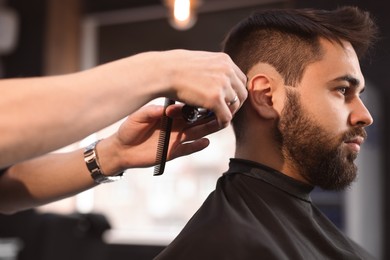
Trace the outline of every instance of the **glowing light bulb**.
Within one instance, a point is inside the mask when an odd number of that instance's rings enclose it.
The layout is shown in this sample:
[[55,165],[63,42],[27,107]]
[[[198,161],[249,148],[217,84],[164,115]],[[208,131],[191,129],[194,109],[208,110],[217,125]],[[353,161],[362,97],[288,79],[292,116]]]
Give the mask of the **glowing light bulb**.
[[167,7],[169,8],[170,12],[170,22],[171,26],[178,30],[186,30],[190,28],[195,24],[196,20],[196,14],[197,0],[168,0],[167,3]]
[[183,22],[189,19],[191,14],[191,7],[190,0],[175,0],[174,5],[174,18],[179,21],[182,22]]

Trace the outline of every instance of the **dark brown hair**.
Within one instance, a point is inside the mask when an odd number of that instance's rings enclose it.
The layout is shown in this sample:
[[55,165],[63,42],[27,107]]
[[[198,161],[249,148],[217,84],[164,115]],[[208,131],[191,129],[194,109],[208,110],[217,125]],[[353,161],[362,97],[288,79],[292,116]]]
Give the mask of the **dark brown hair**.
[[[309,9],[288,9],[266,10],[256,12],[236,25],[229,33],[223,43],[223,49],[246,74],[256,64],[260,62],[271,64],[279,72],[284,79],[285,85],[293,86],[300,81],[306,66],[311,63],[320,60],[323,54],[319,40],[324,38],[342,45],[342,40],[350,42],[360,59],[364,57],[376,39],[378,31],[374,21],[368,13],[355,7],[342,7],[332,11]],[[243,121],[242,109],[234,116],[233,125],[236,137],[240,137]]]

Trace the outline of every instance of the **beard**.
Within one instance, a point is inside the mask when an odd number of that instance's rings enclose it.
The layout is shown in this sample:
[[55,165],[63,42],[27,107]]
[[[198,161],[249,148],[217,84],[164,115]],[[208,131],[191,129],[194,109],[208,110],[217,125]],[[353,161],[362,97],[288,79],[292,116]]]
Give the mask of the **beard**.
[[275,136],[280,145],[283,154],[286,160],[290,161],[301,176],[313,186],[317,186],[325,190],[342,190],[350,186],[357,176],[357,167],[354,162],[357,157],[357,152],[352,152],[342,148],[342,144],[346,141],[354,137],[359,136],[366,138],[367,134],[363,128],[354,128],[337,137],[328,132],[311,118],[309,113],[304,111],[298,95],[288,89],[286,105],[282,112],[280,120],[275,128]]

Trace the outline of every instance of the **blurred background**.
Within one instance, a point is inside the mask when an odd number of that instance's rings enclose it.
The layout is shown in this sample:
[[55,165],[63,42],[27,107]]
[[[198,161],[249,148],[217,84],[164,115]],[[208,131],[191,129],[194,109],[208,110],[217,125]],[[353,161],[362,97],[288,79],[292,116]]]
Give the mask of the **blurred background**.
[[[390,218],[390,193],[386,188],[390,184],[389,135],[389,116],[390,78],[387,71],[390,67],[389,41],[390,19],[384,1],[300,0],[191,0],[191,12],[188,19],[174,19],[173,13],[174,0],[7,0],[0,0],[0,74],[1,78],[53,75],[74,72],[144,51],[163,50],[178,48],[198,50],[219,51],[221,41],[232,26],[255,10],[267,8],[296,8],[311,7],[328,9],[343,5],[355,5],[372,13],[381,29],[381,39],[370,60],[361,63],[367,84],[366,102],[374,118],[374,124],[368,128],[369,137],[359,157],[359,178],[352,188],[344,192],[326,192],[316,189],[312,195],[313,200],[332,221],[351,237],[379,259],[390,259],[390,226],[386,220]],[[122,181],[104,185],[70,198],[35,209],[22,212],[10,216],[0,215],[0,260],[23,259],[45,260],[50,259],[152,259],[174,238],[214,188],[217,179],[227,168],[228,160],[234,153],[234,136],[229,128],[210,136],[211,144],[206,150],[191,156],[177,159],[167,164],[164,175],[153,178],[153,168],[128,170]],[[63,152],[85,146],[94,140],[108,136],[118,127],[119,122],[103,130],[57,152]]]

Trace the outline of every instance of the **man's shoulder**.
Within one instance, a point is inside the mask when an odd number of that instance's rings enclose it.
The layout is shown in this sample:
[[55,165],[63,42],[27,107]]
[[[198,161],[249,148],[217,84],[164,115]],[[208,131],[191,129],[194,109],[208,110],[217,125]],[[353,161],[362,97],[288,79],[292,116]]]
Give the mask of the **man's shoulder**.
[[[254,237],[265,237],[259,230],[266,230],[256,218],[252,211],[252,205],[248,205],[244,189],[238,179],[231,175],[227,176],[225,175],[219,179],[216,189],[213,191],[175,239],[156,259],[250,259],[249,255],[243,258],[246,254],[260,253],[268,245],[259,243]],[[260,210],[260,204],[255,207]],[[262,215],[265,219],[266,212]],[[268,241],[261,239],[260,241]]]

